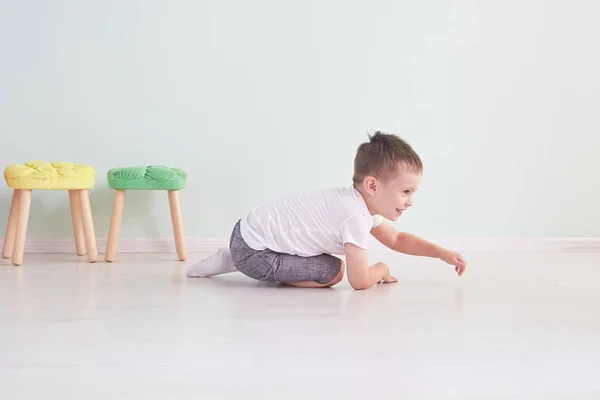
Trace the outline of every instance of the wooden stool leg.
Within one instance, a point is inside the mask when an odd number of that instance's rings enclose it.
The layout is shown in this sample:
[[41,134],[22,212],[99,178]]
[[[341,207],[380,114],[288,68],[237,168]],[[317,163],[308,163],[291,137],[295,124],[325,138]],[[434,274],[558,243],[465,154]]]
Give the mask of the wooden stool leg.
[[18,219],[12,255],[12,265],[18,266],[22,264],[28,223],[32,192],[31,190],[21,190],[18,206]]
[[118,243],[123,211],[126,192],[125,190],[117,190],[115,193],[115,197],[113,207],[110,225],[105,257],[105,261],[112,262],[115,260]]
[[86,251],[81,208],[81,203],[79,193],[77,190],[69,190],[69,197],[72,220],[73,229],[77,255],[81,256],[85,255]]
[[187,254],[184,234],[183,229],[182,219],[180,205],[179,200],[178,191],[169,191],[168,194],[171,217],[176,248],[177,253],[180,261],[185,261],[187,258]]
[[13,250],[18,220],[18,214],[21,191],[19,190],[14,190],[13,193],[9,215],[7,225],[2,254],[3,258],[11,258]]
[[90,203],[88,190],[80,190],[79,194],[81,206],[82,218],[84,233],[85,241],[88,253],[88,258],[89,262],[93,263],[97,261],[98,257],[97,245],[96,240],[94,229],[92,213]]

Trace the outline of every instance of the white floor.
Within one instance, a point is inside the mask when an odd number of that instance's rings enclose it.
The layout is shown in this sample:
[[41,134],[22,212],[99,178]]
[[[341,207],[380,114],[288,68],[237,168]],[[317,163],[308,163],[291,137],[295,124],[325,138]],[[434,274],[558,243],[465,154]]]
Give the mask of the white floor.
[[458,279],[450,268],[435,260],[416,259],[386,253],[373,257],[389,262],[401,283],[355,292],[345,283],[333,289],[298,289],[254,282],[236,273],[222,278],[192,279],[185,278],[186,263],[177,263],[170,254],[121,255],[118,263],[90,265],[68,255],[27,255],[22,268],[0,265],[0,399],[168,399],[275,398],[318,399],[323,398],[448,399],[600,399],[600,253],[539,253],[466,253],[470,268],[464,277]]

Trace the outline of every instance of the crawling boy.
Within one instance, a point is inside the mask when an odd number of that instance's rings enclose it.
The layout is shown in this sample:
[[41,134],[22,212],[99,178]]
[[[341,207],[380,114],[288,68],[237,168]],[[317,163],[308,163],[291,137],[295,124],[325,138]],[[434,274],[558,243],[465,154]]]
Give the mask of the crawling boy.
[[[381,262],[368,267],[368,244],[371,235],[388,248],[404,254],[438,258],[454,267],[460,277],[466,270],[466,262],[460,254],[443,248],[411,234],[398,231],[385,220],[396,221],[413,203],[413,196],[419,185],[423,167],[421,159],[409,144],[395,135],[377,132],[358,148],[354,163],[353,186],[332,189],[287,197],[277,202],[254,209],[237,222],[231,236],[229,248],[220,249],[216,255],[191,265],[188,271],[188,277],[207,277],[237,271],[257,280],[309,288],[328,287],[338,284],[343,278],[345,269],[350,284],[355,290],[366,289],[380,282],[392,283],[397,281],[386,264]],[[344,255],[346,263],[332,254]]]

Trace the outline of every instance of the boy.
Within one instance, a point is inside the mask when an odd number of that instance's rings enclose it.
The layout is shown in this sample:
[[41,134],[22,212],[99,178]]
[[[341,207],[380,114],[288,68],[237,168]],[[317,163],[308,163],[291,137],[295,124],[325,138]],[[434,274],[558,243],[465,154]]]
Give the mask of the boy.
[[[354,164],[353,186],[288,197],[278,202],[254,209],[237,223],[231,236],[229,249],[220,249],[216,254],[189,267],[188,277],[206,277],[237,271],[257,280],[281,283],[299,287],[329,287],[341,282],[346,268],[349,282],[354,289],[366,289],[382,281],[386,283],[397,282],[386,264],[381,262],[368,267],[368,244],[370,234],[389,248],[404,254],[439,258],[454,267],[460,277],[466,270],[466,262],[460,254],[440,247],[408,233],[399,232],[383,219],[395,221],[414,203],[412,198],[419,185],[423,166],[420,158],[410,145],[395,135],[377,132],[358,148]],[[331,254],[345,254],[346,266],[343,261]]]

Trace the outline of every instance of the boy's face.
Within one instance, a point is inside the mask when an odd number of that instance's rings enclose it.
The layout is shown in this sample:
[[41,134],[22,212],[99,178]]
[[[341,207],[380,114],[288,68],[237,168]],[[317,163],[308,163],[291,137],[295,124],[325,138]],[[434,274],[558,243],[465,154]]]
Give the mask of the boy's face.
[[367,205],[371,213],[375,215],[380,215],[391,221],[396,221],[406,209],[413,205],[413,195],[419,186],[421,177],[421,172],[412,171],[404,166],[399,166],[396,172],[389,180],[385,181],[378,180],[372,177],[366,178],[364,183],[368,195],[367,200]]

